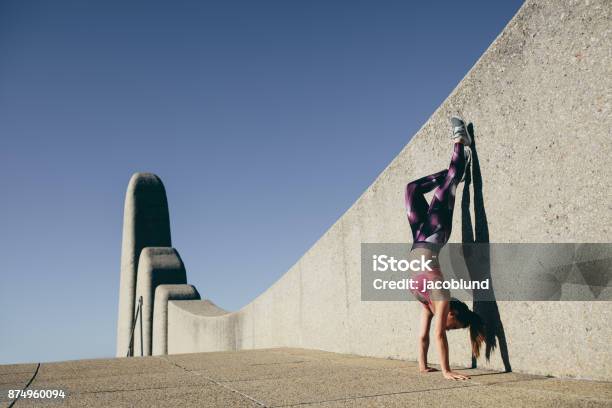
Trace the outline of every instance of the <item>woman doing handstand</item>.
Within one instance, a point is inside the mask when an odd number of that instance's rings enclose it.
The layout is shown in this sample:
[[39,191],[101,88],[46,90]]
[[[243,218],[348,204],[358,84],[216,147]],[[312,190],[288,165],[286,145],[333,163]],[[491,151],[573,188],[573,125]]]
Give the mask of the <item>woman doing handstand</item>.
[[[428,366],[427,355],[429,344],[429,335],[432,318],[436,316],[434,331],[443,376],[448,379],[457,380],[465,380],[469,377],[451,370],[449,363],[449,353],[446,330],[469,328],[472,355],[478,358],[481,344],[485,339],[484,325],[480,317],[469,309],[463,302],[450,297],[447,290],[427,290],[428,282],[440,281],[444,279],[438,261],[438,255],[441,248],[448,242],[451,231],[456,189],[458,185],[463,179],[471,153],[470,147],[472,140],[462,119],[454,117],[450,120],[453,128],[452,139],[454,143],[451,161],[448,169],[416,180],[408,184],[406,188],[405,199],[407,214],[413,237],[413,244],[410,254],[410,259],[420,259],[431,260],[431,271],[421,273],[413,279],[416,285],[411,291],[422,304],[422,311],[419,348],[419,368],[421,372],[438,371]],[[429,205],[423,195],[435,189],[432,200]]]

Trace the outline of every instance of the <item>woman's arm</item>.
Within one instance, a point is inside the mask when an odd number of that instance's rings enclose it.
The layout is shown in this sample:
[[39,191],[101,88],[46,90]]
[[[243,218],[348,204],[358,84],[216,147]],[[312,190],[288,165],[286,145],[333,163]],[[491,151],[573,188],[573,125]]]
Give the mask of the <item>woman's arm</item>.
[[433,302],[436,318],[436,324],[434,329],[434,333],[437,343],[440,360],[441,369],[445,378],[455,380],[464,380],[469,379],[469,377],[456,372],[451,371],[449,361],[449,352],[446,334],[446,322],[449,310],[450,304],[447,300]]
[[421,316],[420,334],[419,337],[419,372],[427,372],[438,371],[434,368],[428,367],[427,358],[428,351],[429,345],[429,334],[430,330],[431,322],[433,315],[429,308],[423,304]]

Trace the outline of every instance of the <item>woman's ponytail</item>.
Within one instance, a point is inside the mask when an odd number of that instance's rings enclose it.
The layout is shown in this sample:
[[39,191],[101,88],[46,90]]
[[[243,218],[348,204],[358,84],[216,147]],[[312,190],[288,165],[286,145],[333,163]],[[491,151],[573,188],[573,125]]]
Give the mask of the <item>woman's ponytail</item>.
[[452,298],[450,304],[450,308],[455,314],[456,318],[465,328],[469,328],[469,333],[472,352],[473,356],[477,358],[480,356],[480,350],[483,342],[487,342],[486,359],[489,360],[491,349],[495,347],[493,342],[492,347],[489,347],[487,337],[487,332],[482,318],[476,313],[470,310],[466,304],[458,299]]
[[[486,336],[485,327],[483,322],[479,315],[468,309],[467,319],[468,321],[467,323],[469,327],[471,347],[473,356],[477,358],[480,356],[480,349],[482,344],[485,340]],[[490,358],[487,356],[487,360]]]

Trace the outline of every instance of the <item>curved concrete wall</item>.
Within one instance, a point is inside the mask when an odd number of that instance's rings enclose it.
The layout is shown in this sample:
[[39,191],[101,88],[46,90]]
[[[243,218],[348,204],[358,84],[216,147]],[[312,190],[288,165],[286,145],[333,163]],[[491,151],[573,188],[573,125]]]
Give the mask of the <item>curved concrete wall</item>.
[[[419,305],[415,302],[360,302],[360,243],[365,242],[410,242],[410,234],[404,211],[403,191],[407,181],[447,167],[450,153],[448,117],[456,112],[474,123],[481,180],[474,177],[475,191],[457,191],[458,196],[483,203],[489,226],[476,225],[476,238],[493,242],[609,242],[612,217],[610,209],[612,170],[608,164],[612,153],[609,91],[612,87],[610,23],[610,2],[600,1],[528,1],[438,110],[359,199],[283,277],[251,303],[235,313],[218,312],[212,317],[210,305],[177,301],[169,303],[169,352],[183,352],[290,346],[416,360]],[[612,380],[612,359],[610,349],[612,308],[610,302],[499,302],[499,311],[504,324],[513,369],[530,373]],[[465,330],[449,333],[452,364],[470,365],[470,353]],[[465,235],[458,198],[452,241],[461,242]],[[497,352],[489,365],[495,369],[504,367]],[[482,208],[475,218],[477,222],[484,216]]]
[[230,313],[218,307],[209,300],[199,301],[168,301],[168,354],[187,353],[197,351],[220,351],[236,349],[236,314]]

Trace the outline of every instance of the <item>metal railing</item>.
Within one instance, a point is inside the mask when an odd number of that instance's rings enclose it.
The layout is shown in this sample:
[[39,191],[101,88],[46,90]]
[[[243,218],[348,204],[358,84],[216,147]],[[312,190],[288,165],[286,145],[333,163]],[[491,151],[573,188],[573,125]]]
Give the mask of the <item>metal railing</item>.
[[141,295],[138,300],[138,305],[134,317],[132,325],[130,337],[130,341],[126,357],[134,356],[134,337],[136,324],[138,319],[140,320],[140,346],[141,356],[145,355],[144,354],[143,347],[143,331],[142,314],[142,310],[143,298]]

